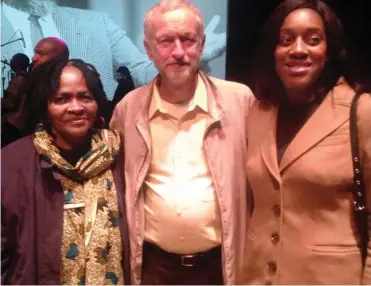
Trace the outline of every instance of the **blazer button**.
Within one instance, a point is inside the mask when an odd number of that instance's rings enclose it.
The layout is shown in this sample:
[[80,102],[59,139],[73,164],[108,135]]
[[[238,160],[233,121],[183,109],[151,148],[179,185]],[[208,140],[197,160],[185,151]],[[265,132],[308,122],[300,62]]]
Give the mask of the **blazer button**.
[[276,263],[274,261],[270,261],[269,263],[268,261],[268,269],[271,274],[272,274],[276,273],[277,267]]
[[273,208],[273,212],[276,217],[280,216],[281,212],[281,208],[280,205],[275,205]]
[[271,238],[271,240],[273,244],[277,244],[278,243],[280,238],[278,233],[276,232],[274,233],[272,233]]

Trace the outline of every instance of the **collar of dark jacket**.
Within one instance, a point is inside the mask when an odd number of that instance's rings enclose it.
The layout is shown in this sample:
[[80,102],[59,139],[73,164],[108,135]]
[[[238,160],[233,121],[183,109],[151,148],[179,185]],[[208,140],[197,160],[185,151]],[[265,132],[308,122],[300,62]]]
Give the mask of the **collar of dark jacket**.
[[46,173],[50,173],[53,177],[53,178],[59,182],[61,181],[62,176],[49,160],[46,160],[43,156],[39,155],[40,163],[40,165],[42,172]]

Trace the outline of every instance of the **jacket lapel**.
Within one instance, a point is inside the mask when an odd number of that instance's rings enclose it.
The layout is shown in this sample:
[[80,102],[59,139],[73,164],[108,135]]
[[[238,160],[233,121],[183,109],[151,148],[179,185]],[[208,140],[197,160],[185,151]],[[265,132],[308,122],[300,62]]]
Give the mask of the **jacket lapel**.
[[201,78],[205,85],[207,92],[207,103],[210,114],[213,118],[208,121],[208,125],[212,125],[211,124],[221,120],[225,115],[225,113],[222,106],[218,100],[218,98],[220,98],[218,90],[215,86],[213,82],[203,73],[199,71],[199,74]]
[[[223,128],[228,128],[229,124],[228,120],[225,116],[224,110],[219,100],[220,96],[218,90],[212,81],[204,74],[200,72],[201,78],[205,85],[207,92],[207,99],[208,111],[210,115],[207,120],[205,130],[203,141],[203,149],[215,189],[218,201],[221,209],[227,209],[227,203],[225,199],[226,194],[224,194],[225,190],[219,185],[223,180],[223,169],[225,165],[222,160],[222,157],[216,154],[222,150],[223,150],[223,145],[221,144],[221,140],[216,139],[217,135],[213,132],[217,131],[224,132],[221,128],[221,121],[223,121]],[[224,224],[223,222],[223,227],[227,227]]]
[[[261,113],[261,117],[259,117],[259,124],[262,128],[264,134],[267,134],[267,136],[262,143],[260,147],[263,160],[267,168],[272,176],[277,182],[277,183],[281,184],[281,179],[277,159],[277,152],[276,135],[277,109],[276,107],[269,107],[272,109],[268,112]],[[263,128],[266,126],[266,129]]]
[[[140,103],[139,111],[134,121],[138,134],[141,138],[141,141],[138,137],[138,144],[144,141],[145,145],[145,152],[142,153],[138,165],[141,166],[137,177],[136,188],[136,192],[135,196],[136,200],[140,197],[139,196],[142,184],[149,167],[149,163],[151,156],[151,138],[149,126],[149,122],[148,111],[152,96],[153,86],[156,80],[155,78],[149,85],[144,87],[142,92],[137,94],[137,98],[141,98]],[[139,150],[143,150],[143,148],[138,148]],[[129,139],[134,141],[134,138]]]
[[120,223],[119,225],[121,233],[121,237],[123,246],[123,252],[122,267],[124,270],[124,281],[131,281],[130,266],[130,246],[128,224],[126,213],[125,194],[125,182],[123,174],[124,174],[124,170],[123,162],[126,160],[120,160],[126,155],[122,147],[119,152],[119,153],[115,162],[115,166],[113,171],[113,175],[116,189],[116,194],[120,217]]
[[340,84],[330,91],[322,103],[315,112],[304,125],[291,142],[283,155],[280,167],[280,171],[281,173],[296,160],[321,141],[325,137],[327,136],[335,130],[349,118],[349,98],[354,92],[347,84]]

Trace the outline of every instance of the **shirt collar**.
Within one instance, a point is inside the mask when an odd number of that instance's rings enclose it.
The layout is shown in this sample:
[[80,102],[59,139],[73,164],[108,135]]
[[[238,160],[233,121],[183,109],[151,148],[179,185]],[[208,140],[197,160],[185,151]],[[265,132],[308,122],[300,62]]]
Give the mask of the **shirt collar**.
[[[196,89],[192,100],[189,106],[188,111],[194,110],[197,106],[207,113],[209,113],[209,110],[207,100],[207,88],[200,75],[198,75],[198,79]],[[157,85],[157,79],[154,83],[153,88],[152,97],[148,113],[150,121],[157,111],[164,113],[168,113],[163,103],[163,99],[160,96],[159,91]]]

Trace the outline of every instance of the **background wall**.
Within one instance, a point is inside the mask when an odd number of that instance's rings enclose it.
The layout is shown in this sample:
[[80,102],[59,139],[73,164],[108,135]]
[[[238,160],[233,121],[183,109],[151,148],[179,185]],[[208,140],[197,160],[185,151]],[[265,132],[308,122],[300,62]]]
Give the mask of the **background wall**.
[[[88,0],[87,7],[89,9],[107,13],[117,24],[127,31],[132,40],[143,53],[146,53],[143,45],[143,21],[145,13],[158,1],[156,0],[104,0]],[[220,15],[221,20],[215,32],[226,32],[227,28],[227,12],[228,0],[191,0],[191,2],[197,6],[203,15],[206,26],[215,14]],[[225,63],[226,59],[225,54],[220,57],[210,62],[212,73],[213,76],[224,78],[225,76]]]
[[[143,21],[145,13],[159,0],[56,0],[58,6],[92,10],[102,13],[107,13],[108,17],[112,19],[114,23],[120,27],[127,33],[129,37],[142,53],[146,54],[143,44]],[[228,0],[188,0],[195,4],[200,10],[204,17],[206,27],[215,15],[219,15],[220,20],[214,28],[212,33],[223,33],[222,38],[222,46],[225,47],[225,42],[223,39],[227,29],[227,8]],[[30,39],[30,30],[29,33],[24,33],[26,36],[27,47],[23,48],[20,42],[15,43],[19,45],[10,46],[0,49],[1,55],[7,55],[0,58],[5,62],[5,59],[9,61],[14,54],[20,52],[24,53],[31,59],[33,55],[33,46]],[[225,54],[208,63],[210,74],[216,77],[225,78],[225,61],[226,59]],[[2,97],[2,90],[8,86],[12,74],[9,66],[6,63],[1,65],[0,82],[0,96]],[[104,84],[109,97],[113,97],[113,91],[116,87],[116,83],[113,78],[107,78]],[[71,49],[71,56],[76,57],[81,57],[84,51]],[[8,15],[15,24],[17,16]],[[12,36],[8,35],[8,38],[2,37],[2,44]],[[54,29],[53,33],[57,33],[52,36],[60,36],[58,31]],[[27,32],[29,27],[28,23],[23,27]],[[100,69],[99,64],[96,63],[98,71]],[[3,34],[3,28],[7,25],[1,25]],[[28,0],[16,0],[19,1],[30,1]],[[73,33],[73,26],[70,31]],[[4,76],[4,85],[2,80]]]
[[[244,83],[251,86],[253,85],[253,65],[254,55],[259,39],[260,29],[278,4],[283,0],[229,0],[228,18],[227,41],[226,78]],[[371,80],[371,0],[324,0],[334,11],[342,21],[349,43],[351,53],[357,66],[358,75],[364,79]]]
[[87,0],[87,9],[94,10],[101,12],[106,12],[109,16],[116,24],[124,29],[133,40],[134,33],[132,33],[133,29],[133,25],[135,17],[135,13],[133,13],[134,5],[133,6],[134,1],[130,0]]

